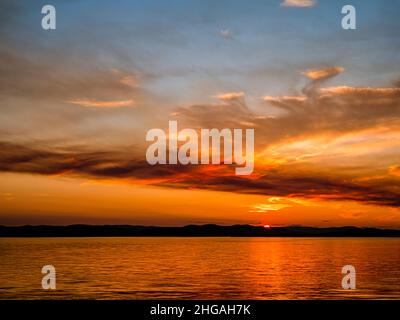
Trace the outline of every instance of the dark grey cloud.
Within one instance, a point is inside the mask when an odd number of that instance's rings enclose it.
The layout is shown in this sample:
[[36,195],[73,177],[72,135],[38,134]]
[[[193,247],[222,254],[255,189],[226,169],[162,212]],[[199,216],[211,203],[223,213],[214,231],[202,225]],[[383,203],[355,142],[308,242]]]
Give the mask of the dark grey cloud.
[[275,196],[344,201],[356,201],[367,204],[395,207],[400,207],[400,194],[395,187],[399,180],[387,178],[373,182],[355,183],[350,180],[339,176],[330,176],[311,170],[305,172],[286,168],[271,169],[267,171],[258,171],[255,176],[247,177],[239,177],[234,175],[234,168],[230,166],[218,166],[209,171],[209,166],[193,166],[173,165],[151,166],[143,159],[133,157],[128,153],[105,151],[91,152],[76,148],[69,150],[47,150],[43,148],[22,146],[1,142],[0,147],[0,171],[46,175],[65,174],[96,179],[123,179],[172,188],[194,188],[208,190]]

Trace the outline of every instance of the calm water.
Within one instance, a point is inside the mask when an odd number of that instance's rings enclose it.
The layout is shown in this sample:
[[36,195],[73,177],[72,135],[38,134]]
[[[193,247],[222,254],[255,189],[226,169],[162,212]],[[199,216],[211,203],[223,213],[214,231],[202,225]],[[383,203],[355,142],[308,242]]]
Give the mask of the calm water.
[[[378,239],[334,238],[154,238],[48,238],[0,239],[0,298],[47,299],[176,299],[348,299],[383,298],[400,299],[400,239],[390,238]],[[57,272],[57,290],[50,292],[41,289],[41,267],[49,264],[54,265]],[[357,272],[357,290],[346,291],[341,288],[341,267],[347,264],[355,265]]]

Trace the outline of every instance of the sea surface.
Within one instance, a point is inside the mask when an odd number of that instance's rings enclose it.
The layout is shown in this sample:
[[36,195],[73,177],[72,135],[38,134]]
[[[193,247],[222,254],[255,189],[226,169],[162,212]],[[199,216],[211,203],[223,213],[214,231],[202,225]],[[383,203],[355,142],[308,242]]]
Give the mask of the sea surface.
[[[400,238],[213,238],[115,237],[111,238],[0,238],[0,299],[400,299]],[[341,270],[344,265],[353,265],[356,269],[356,290],[343,290],[341,284],[343,276]],[[43,265],[53,265],[56,270],[56,290],[42,290]]]

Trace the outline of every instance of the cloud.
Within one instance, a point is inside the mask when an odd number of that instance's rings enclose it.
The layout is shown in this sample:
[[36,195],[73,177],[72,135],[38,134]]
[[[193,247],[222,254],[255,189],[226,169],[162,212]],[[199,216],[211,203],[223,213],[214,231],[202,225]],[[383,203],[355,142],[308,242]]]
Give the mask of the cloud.
[[263,130],[263,135],[271,144],[283,139],[293,139],[297,136],[302,136],[334,134],[339,135],[384,125],[398,128],[400,120],[400,92],[395,88],[366,88],[348,87],[344,90],[335,88],[320,89],[309,86],[305,96],[291,97],[284,96],[272,97],[268,96],[263,99],[267,103],[287,113],[273,119],[255,120]]
[[65,101],[68,103],[82,106],[87,107],[91,107],[98,108],[96,107],[105,108],[111,108],[122,107],[133,106],[134,103],[133,100],[126,100],[106,101],[101,101],[93,99],[84,99],[82,100],[75,100]]
[[252,206],[250,211],[249,212],[261,213],[265,213],[271,211],[278,211],[287,208],[292,207],[293,203],[297,203],[300,201],[292,201],[291,199],[287,199],[278,197],[271,197],[266,201],[269,203],[259,203]]
[[8,48],[0,48],[0,59],[2,62],[0,65],[0,98],[21,97],[28,99],[32,102],[36,100],[57,102],[69,100],[76,100],[76,96],[95,97],[100,100],[128,100],[132,99],[137,100],[143,96],[143,92],[134,76],[124,71],[115,72],[115,69],[103,68],[95,64],[85,63],[69,60],[68,57],[53,55],[63,60],[62,64],[49,58],[34,57],[24,56],[21,52]]
[[333,87],[323,88],[319,91],[324,94],[339,95],[380,95],[385,97],[389,96],[393,96],[400,95],[400,88],[381,88],[361,87],[337,86],[339,87]]
[[243,99],[245,96],[244,92],[226,92],[228,93],[223,93],[216,95],[216,99],[217,98],[222,101],[232,101],[236,100]]
[[275,103],[290,102],[302,102],[307,100],[307,97],[303,95],[299,96],[267,96],[263,97],[263,100],[269,102]]
[[304,75],[308,78],[312,80],[320,80],[329,78],[337,75],[343,72],[345,68],[334,66],[336,67],[332,67],[321,69],[313,69],[307,70],[301,73]]
[[334,67],[330,67],[322,69],[310,69],[302,72],[302,74],[311,80],[302,90],[302,94],[312,98],[319,94],[319,90],[327,81],[336,76],[344,71],[344,68],[335,66]]
[[[346,87],[345,94],[341,90],[319,87],[331,78],[325,78],[310,81],[303,90],[301,94],[289,96],[285,95],[279,96],[273,96],[267,95],[263,97],[266,105],[277,109],[273,117],[267,114],[257,113],[241,98],[243,94],[231,93],[225,93],[218,96],[224,99],[224,104],[213,104],[193,105],[175,110],[179,123],[186,127],[223,128],[255,128],[257,140],[256,149],[260,152],[270,145],[296,141],[298,139],[303,140],[307,137],[318,136],[337,136],[381,126],[389,126],[393,129],[400,126],[400,102],[398,88],[376,88]],[[241,102],[237,103],[237,97]]]
[[400,165],[393,165],[395,166],[391,166],[389,169],[389,174],[393,175],[394,176],[400,177]]
[[303,7],[301,8],[308,7],[314,7],[317,3],[317,1],[315,0],[284,0],[281,4],[282,6],[289,7]]
[[[140,85],[133,87],[132,78],[136,73],[120,67],[116,73],[108,64],[103,64],[93,57],[87,60],[81,58],[73,54],[69,55],[65,53],[36,56],[34,54],[26,55],[22,52],[3,45],[0,50],[0,110],[3,115],[0,119],[0,139],[22,140],[31,139],[62,139],[68,143],[73,143],[79,140],[87,144],[94,143],[109,143],[113,141],[117,144],[142,131],[150,122],[154,123],[161,106],[155,102],[157,98],[152,97],[151,103],[148,91]],[[24,119],[29,119],[29,125],[26,124]],[[93,113],[94,108],[99,112]],[[145,75],[140,78],[146,80]]]
[[[99,179],[117,179],[139,184],[149,184],[171,188],[190,188],[290,198],[354,201],[366,204],[396,207],[400,205],[398,184],[397,169],[391,169],[390,174],[386,169],[398,160],[398,151],[392,150],[387,154],[380,143],[379,150],[369,145],[370,151],[363,158],[364,163],[351,151],[352,141],[348,137],[353,133],[376,128],[385,128],[394,132],[400,131],[400,93],[397,87],[324,87],[319,87],[339,72],[334,67],[325,69],[324,75],[312,77],[303,92],[279,96],[266,95],[263,99],[269,111],[273,106],[277,111],[273,118],[269,116],[266,110],[256,111],[248,106],[243,92],[225,92],[215,96],[224,103],[206,104],[196,104],[175,109],[174,114],[181,128],[255,128],[256,165],[254,174],[247,178],[234,176],[234,168],[229,166],[194,166],[170,165],[150,166],[145,159],[144,135],[137,134],[132,141],[139,145],[134,148],[122,146],[116,150],[116,144],[97,146],[88,144],[73,148],[62,148],[56,143],[36,140],[17,142],[13,139],[9,140],[2,138],[0,145],[0,171],[48,175],[61,174]],[[317,158],[319,150],[305,150],[300,143],[298,148],[289,148],[295,156],[290,159],[274,159],[273,150],[283,150],[282,146],[292,146],[301,141],[317,141],[322,137],[328,140],[332,137],[346,137],[336,148],[344,147],[342,151],[329,153],[338,167],[348,162],[349,168],[332,168],[327,164],[321,167],[315,166],[302,154],[309,151]],[[105,102],[129,101],[130,99],[115,100],[99,98],[95,100],[79,99],[66,99],[82,105],[98,106]],[[116,82],[120,88],[133,90]],[[375,175],[380,179],[366,179]]]
[[195,188],[199,189],[292,198],[300,198],[318,200],[355,201],[367,204],[396,207],[400,206],[400,193],[387,188],[396,185],[397,181],[389,180],[375,182],[354,183],[340,177],[330,177],[320,173],[311,171],[289,170],[283,168],[269,170],[264,173],[260,171],[254,176],[246,178],[235,176],[233,168],[229,166],[207,165],[190,166],[176,165],[150,166],[145,160],[138,159],[127,153],[104,151],[90,151],[77,148],[68,150],[58,149],[47,150],[43,148],[28,147],[2,142],[0,146],[0,171],[50,175],[63,174],[82,176],[97,179],[123,179],[133,183],[154,185],[172,188]]
[[[206,181],[207,174],[195,181],[185,181],[192,185],[207,189],[281,196],[358,201],[370,204],[379,204],[398,207],[399,203],[395,198],[398,194],[395,178],[376,171],[381,167],[383,161],[394,161],[398,155],[392,144],[382,144],[388,132],[400,131],[400,102],[398,88],[378,88],[346,87],[345,90],[319,87],[339,72],[325,72],[325,75],[307,84],[303,94],[288,96],[266,96],[262,99],[270,106],[274,106],[281,112],[273,117],[263,116],[251,110],[246,103],[234,104],[235,100],[228,100],[223,105],[195,105],[178,109],[179,120],[184,126],[226,128],[245,128],[244,123],[256,130],[256,164],[255,175],[263,175],[255,179],[242,180],[229,176],[214,177],[211,181]],[[310,141],[311,153],[306,156],[301,144],[291,152],[292,160],[286,160],[282,158],[274,158],[273,152],[278,148],[296,144],[302,141]],[[322,157],[323,140],[330,141],[344,137],[335,144],[324,143],[328,146],[335,146],[335,150],[329,150],[330,163],[319,166],[313,166],[314,159]],[[346,164],[350,167],[345,170],[332,168],[332,164],[340,167]],[[306,170],[296,163],[310,163]],[[364,152],[362,158],[357,157],[357,152],[368,151]],[[276,161],[276,165],[269,167],[265,164]],[[358,144],[365,149],[359,150],[353,147]],[[322,139],[321,145],[314,145],[318,139]],[[380,179],[366,179],[377,175]],[[364,144],[369,141],[378,141],[368,145]],[[366,131],[361,135],[357,134]]]
[[[255,173],[247,178],[235,176],[233,168],[229,166],[187,166],[177,165],[149,166],[144,158],[145,150],[133,150],[129,147],[129,153],[112,150],[103,151],[77,148],[68,150],[51,147],[44,148],[36,143],[21,145],[5,142],[1,143],[0,154],[0,170],[7,172],[21,172],[35,174],[67,174],[99,179],[120,179],[142,184],[150,184],[172,188],[192,188],[280,197],[345,201],[355,201],[367,204],[396,207],[400,205],[400,196],[398,188],[397,167],[391,167],[388,174],[379,174],[379,179],[367,179],[374,168],[367,164],[368,174],[362,174],[365,169],[332,171],[327,164],[323,169],[311,166],[301,167],[296,163],[286,162],[269,165],[267,159],[272,157],[270,146],[284,146],[303,140],[307,137],[344,137],[350,133],[382,126],[392,126],[392,130],[400,130],[400,102],[398,88],[329,87],[313,90],[312,95],[276,96],[266,96],[263,101],[285,112],[275,117],[262,116],[249,108],[243,98],[245,93],[239,92],[223,93],[217,96],[224,104],[207,104],[178,108],[175,113],[181,127],[202,128],[242,128],[251,127],[256,129],[256,164]],[[378,168],[380,164],[373,149],[369,149],[374,163]],[[345,137],[341,145],[345,146],[350,142]],[[342,161],[339,153],[336,157],[338,162]],[[302,149],[300,144],[293,152]],[[343,152],[352,148],[350,144]],[[295,157],[303,161],[308,158]],[[346,157],[352,157],[351,151]]]

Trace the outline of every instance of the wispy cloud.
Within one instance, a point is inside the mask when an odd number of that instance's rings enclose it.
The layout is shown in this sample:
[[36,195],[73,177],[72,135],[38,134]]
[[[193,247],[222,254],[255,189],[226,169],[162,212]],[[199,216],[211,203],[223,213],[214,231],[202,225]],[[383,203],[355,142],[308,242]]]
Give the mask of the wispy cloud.
[[386,88],[382,88],[360,87],[339,86],[337,86],[339,87],[333,87],[323,88],[322,87],[320,91],[325,94],[349,95],[351,94],[366,95],[380,95],[384,96],[399,95],[400,93],[400,88],[394,88],[390,87]]
[[245,93],[243,92],[229,92],[225,93],[221,93],[215,96],[218,99],[224,101],[231,101],[241,99],[245,97]]
[[250,212],[260,213],[264,213],[272,211],[278,211],[287,208],[292,207],[293,204],[300,201],[294,201],[289,198],[288,199],[277,197],[272,197],[268,198],[267,203],[260,203],[253,205],[249,211]]
[[317,3],[317,1],[315,0],[284,0],[281,4],[282,6],[289,7],[314,7]]
[[[7,48],[0,48],[0,59],[2,63],[0,67],[0,97],[18,97],[22,96],[31,99],[32,103],[35,99],[57,101],[75,100],[78,97],[95,97],[100,100],[112,100],[116,97],[122,100],[138,99],[142,92],[136,77],[128,72],[115,69],[105,68],[95,68],[88,63],[72,62],[65,58],[65,64],[54,63],[53,57],[42,61],[25,56],[20,52]],[[68,68],[69,64],[77,65],[76,69],[70,70]]]
[[331,67],[322,69],[313,69],[307,70],[301,73],[304,75],[308,78],[312,80],[319,80],[329,78],[337,75],[345,71],[343,67],[333,66],[335,67]]
[[264,101],[276,103],[283,102],[300,102],[305,101],[307,100],[307,96],[301,95],[297,96],[264,96],[263,99]]
[[124,107],[133,106],[134,104],[133,100],[124,100],[104,101],[92,99],[84,99],[82,100],[71,100],[66,102],[68,103],[78,105],[85,107],[89,107],[98,108],[96,107],[103,108],[113,108]]
[[[388,178],[382,184],[382,180],[361,182],[355,183],[339,176],[328,176],[314,171],[274,169],[262,174],[262,167],[255,176],[247,178],[235,176],[232,168],[224,166],[200,166],[168,165],[155,167],[150,165],[144,160],[134,160],[131,155],[123,153],[79,150],[79,147],[72,150],[47,150],[4,143],[0,143],[0,171],[50,175],[65,174],[82,176],[101,179],[120,179],[143,184],[156,185],[171,188],[195,188],[207,190],[221,191],[281,197],[318,200],[355,201],[367,204],[396,207],[400,206],[400,194],[393,187],[399,182]],[[276,202],[272,202],[273,206],[258,208],[261,209],[278,209]]]
[[[172,188],[192,188],[298,199],[352,201],[373,205],[399,207],[398,166],[393,165],[399,157],[393,144],[383,145],[387,132],[397,132],[400,127],[400,109],[398,88],[374,88],[336,87],[345,89],[314,88],[306,94],[296,96],[264,97],[265,102],[285,112],[277,117],[263,117],[251,111],[244,101],[236,103],[244,97],[243,92],[229,92],[218,95],[224,104],[194,105],[177,109],[176,115],[182,127],[201,127],[210,128],[243,127],[244,122],[257,129],[256,151],[257,163],[254,174],[249,178],[237,177],[229,166],[195,166],[169,165],[156,167],[148,165],[143,157],[144,150],[135,150],[127,154],[110,150],[83,149],[61,150],[55,147],[43,148],[36,144],[1,143],[0,154],[0,171],[46,174],[65,174],[104,179],[119,179],[141,184],[149,184]],[[348,169],[335,170],[326,163],[319,168],[314,160],[323,153],[329,156],[335,165],[343,161],[350,164]],[[370,130],[387,126],[379,139],[380,131],[374,130],[376,145],[363,143],[372,141],[369,133],[355,135],[363,130]],[[327,139],[331,136],[338,142],[327,144],[332,150],[321,149],[315,141]],[[264,210],[277,209],[276,203],[272,206],[262,206],[255,209]],[[357,152],[356,145],[369,153],[361,153],[364,167]],[[383,163],[377,158],[382,155]]]

